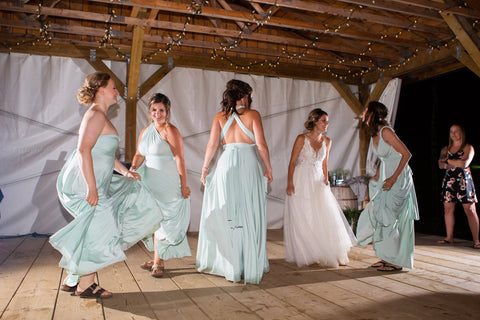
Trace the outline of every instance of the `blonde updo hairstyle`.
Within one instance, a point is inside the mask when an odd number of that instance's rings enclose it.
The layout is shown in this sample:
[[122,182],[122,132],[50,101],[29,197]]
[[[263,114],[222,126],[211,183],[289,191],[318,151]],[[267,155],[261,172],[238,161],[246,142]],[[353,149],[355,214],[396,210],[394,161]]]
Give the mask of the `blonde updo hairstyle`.
[[100,87],[106,87],[111,77],[108,73],[100,72],[96,72],[87,76],[83,85],[78,91],[77,100],[84,105],[88,105],[92,104],[95,100],[96,95]]
[[150,97],[148,101],[149,115],[149,123],[152,123],[151,111],[154,104],[161,103],[165,106],[166,114],[166,125],[170,124],[169,123],[171,104],[169,98],[165,95],[161,93],[155,93]]
[[311,131],[314,129],[317,122],[323,115],[328,115],[326,112],[319,108],[315,108],[317,109],[314,109],[309,113],[307,121],[304,123],[304,127],[309,131]]

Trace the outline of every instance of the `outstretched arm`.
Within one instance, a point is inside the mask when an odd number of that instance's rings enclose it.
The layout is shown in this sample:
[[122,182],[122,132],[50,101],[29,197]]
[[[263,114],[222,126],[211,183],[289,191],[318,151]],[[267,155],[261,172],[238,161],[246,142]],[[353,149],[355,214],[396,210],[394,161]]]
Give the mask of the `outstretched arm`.
[[296,164],[297,161],[305,140],[305,136],[302,134],[303,135],[298,135],[295,141],[294,145],[292,149],[290,160],[288,168],[287,186],[286,191],[287,195],[292,196],[290,195],[295,194],[295,187],[293,182],[293,178]]
[[269,151],[264,135],[263,127],[260,115],[256,110],[252,110],[253,114],[253,131],[255,138],[256,143],[259,154],[265,166],[266,170],[263,176],[267,177],[269,183],[273,181],[272,170],[271,163],[270,165]]

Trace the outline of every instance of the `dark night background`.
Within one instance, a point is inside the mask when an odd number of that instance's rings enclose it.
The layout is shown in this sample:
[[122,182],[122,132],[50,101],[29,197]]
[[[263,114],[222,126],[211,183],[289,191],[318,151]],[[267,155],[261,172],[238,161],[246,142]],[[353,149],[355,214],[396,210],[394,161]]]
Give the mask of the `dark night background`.
[[[445,236],[443,213],[443,205],[440,199],[440,191],[444,170],[439,170],[437,162],[441,148],[448,145],[449,128],[454,122],[465,126],[467,142],[473,145],[476,153],[471,165],[480,165],[480,110],[479,106],[480,78],[466,68],[422,81],[402,84],[395,126],[396,133],[409,149],[412,154],[410,165],[414,174],[414,180],[420,212],[420,221],[416,221],[416,232]],[[472,239],[466,216],[461,206],[457,205],[455,213],[455,238]],[[472,168],[472,172],[478,199],[480,188],[480,170]],[[477,214],[480,207],[477,203]]]

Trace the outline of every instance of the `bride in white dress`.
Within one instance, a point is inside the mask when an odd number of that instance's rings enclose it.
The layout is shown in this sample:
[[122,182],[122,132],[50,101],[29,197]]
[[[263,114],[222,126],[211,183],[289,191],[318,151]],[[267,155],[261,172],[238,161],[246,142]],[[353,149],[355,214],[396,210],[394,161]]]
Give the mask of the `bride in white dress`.
[[331,139],[323,135],[327,130],[328,124],[328,114],[320,109],[314,109],[309,114],[308,119],[305,123],[305,127],[309,132],[305,134],[300,134],[296,139],[292,152],[288,170],[288,181],[284,220],[284,237],[286,262],[295,262],[298,266],[304,266],[316,263],[324,267],[337,267],[348,263],[348,252],[352,246],[356,244],[356,239],[339,205],[329,187],[328,174],[328,158],[331,145]]

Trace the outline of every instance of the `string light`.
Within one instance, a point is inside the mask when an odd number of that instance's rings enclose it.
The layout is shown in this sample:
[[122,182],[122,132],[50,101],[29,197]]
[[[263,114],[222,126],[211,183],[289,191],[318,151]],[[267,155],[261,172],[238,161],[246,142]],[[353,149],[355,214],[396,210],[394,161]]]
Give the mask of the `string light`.
[[175,37],[171,37],[170,43],[167,43],[165,49],[159,48],[153,52],[152,52],[141,58],[146,63],[159,53],[162,52],[165,54],[167,54],[171,51],[174,46],[181,46],[181,40],[185,37],[186,33],[186,29],[188,25],[192,21],[194,16],[202,14],[202,7],[207,4],[208,4],[208,0],[204,0],[198,1],[192,0],[188,9],[191,11],[190,16],[188,14],[185,18],[184,24],[181,32]]
[[[374,41],[369,41],[354,60],[349,60],[349,63],[369,62],[375,67],[363,67],[357,72],[350,70],[343,72],[337,72],[338,68],[328,64],[321,69],[334,77],[342,79],[348,76],[353,77],[362,77],[367,73],[374,71],[384,72],[393,69],[397,70],[411,61],[421,53],[426,52],[430,53],[443,47],[448,47],[451,41],[455,41],[455,36],[447,40],[437,40],[433,41],[428,39],[424,42],[429,46],[424,50],[414,49],[408,57],[404,57],[399,63],[390,63],[386,65],[382,65],[370,57],[373,53]],[[278,56],[272,60],[261,60],[246,64],[240,64],[236,63],[226,55],[227,51],[239,47],[250,24],[246,22],[242,27],[236,39],[226,43],[219,43],[220,47],[224,54],[219,56],[214,48],[211,59],[222,58],[237,68],[249,70],[252,66],[265,65],[275,67],[280,63],[281,57],[291,59],[301,59],[305,57],[309,49],[314,48],[319,36],[317,32],[312,41],[297,52],[290,52],[287,47],[282,48],[282,56]],[[166,44],[166,48],[158,48],[141,59],[146,62],[161,52],[168,54],[174,46],[181,46],[186,34],[186,28],[191,22],[195,15],[201,15],[203,6],[209,3],[204,0],[192,0],[189,7],[190,13],[186,16],[182,31],[178,33],[176,37],[171,36],[170,42]],[[10,50],[14,47],[25,45],[34,45],[41,41],[47,45],[52,46],[53,36],[49,29],[49,25],[41,15],[42,5],[40,2],[34,18],[40,22],[39,36],[25,34],[25,36],[33,36],[33,39],[18,41],[14,43],[0,42],[0,44]],[[117,57],[126,58],[127,54],[122,53],[119,48],[115,47],[112,41],[114,34],[112,23],[116,17],[114,10],[109,7],[109,16],[105,26],[105,34],[99,42],[100,47],[109,47],[116,51]],[[343,29],[350,27],[350,21],[352,16],[357,9],[364,9],[360,4],[350,9],[347,17],[341,22],[335,25],[323,24],[324,32],[334,34]],[[380,33],[379,39],[393,38],[398,39],[405,33],[413,31],[418,23],[418,17],[409,16],[410,25],[392,33]],[[263,26],[269,22],[273,14],[273,8],[279,6],[277,0],[268,12],[260,12],[252,11],[253,21],[259,26]],[[442,10],[438,10],[439,13],[455,8],[468,8],[468,3],[464,0],[463,3],[457,4]],[[348,61],[342,57],[337,59],[336,65],[344,65]],[[472,28],[479,28],[479,19],[472,21]]]

